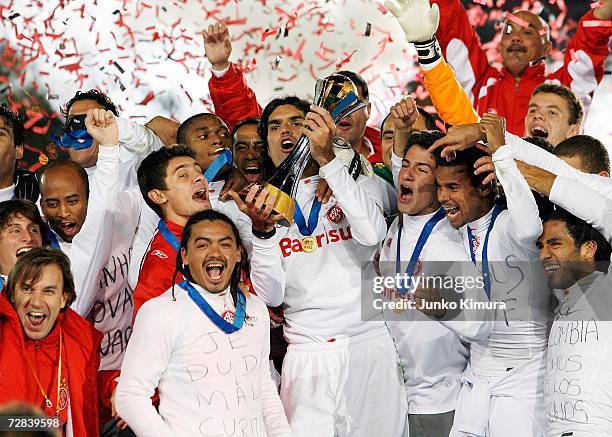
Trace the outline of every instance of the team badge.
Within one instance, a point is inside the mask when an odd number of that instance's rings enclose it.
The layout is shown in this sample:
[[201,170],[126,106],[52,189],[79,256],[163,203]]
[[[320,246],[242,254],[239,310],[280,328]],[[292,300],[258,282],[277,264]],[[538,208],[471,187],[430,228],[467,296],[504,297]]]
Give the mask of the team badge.
[[337,224],[341,223],[344,219],[345,217],[344,213],[340,207],[336,204],[330,208],[327,212],[327,216],[329,220],[330,221]]
[[221,317],[227,322],[231,324],[233,323],[235,318],[235,314],[234,311],[230,310],[226,310],[222,312]]

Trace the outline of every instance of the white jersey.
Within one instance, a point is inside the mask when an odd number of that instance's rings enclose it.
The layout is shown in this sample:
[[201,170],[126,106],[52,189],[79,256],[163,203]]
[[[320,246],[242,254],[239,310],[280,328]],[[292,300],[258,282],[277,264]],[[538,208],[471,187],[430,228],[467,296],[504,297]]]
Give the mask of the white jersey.
[[[508,208],[500,213],[495,222],[488,240],[488,257],[491,281],[491,301],[505,301],[506,309],[497,311],[494,325],[489,338],[482,342],[473,344],[471,350],[471,364],[481,375],[498,376],[510,368],[516,367],[546,349],[551,295],[547,286],[535,243],[542,232],[542,225],[534,198],[527,183],[520,173],[509,149],[503,145],[493,156],[497,176],[504,189]],[[469,254],[473,246],[478,267],[482,269],[482,259],[485,237],[491,221],[493,209],[486,215],[462,228],[465,247]],[[473,240],[470,246],[467,227],[471,229]]]
[[[384,316],[401,359],[410,414],[437,414],[454,410],[460,387],[460,379],[467,364],[469,353],[468,344],[461,340],[460,336],[448,327],[457,328],[458,321],[447,324],[429,319],[426,315],[415,309],[407,309],[400,312],[393,310],[384,310]],[[415,275],[453,275],[452,269],[457,269],[462,277],[478,275],[469,257],[464,250],[460,232],[452,228],[447,219],[443,218],[436,225],[426,242],[418,259]],[[400,245],[402,262],[400,266],[404,272],[424,226],[436,213],[419,216],[402,215],[403,226]],[[400,220],[398,216],[392,224],[382,245],[379,258],[381,275],[392,276],[396,273],[397,241]],[[473,326],[463,326],[472,332],[472,339],[482,339],[487,336],[490,325],[484,317],[473,316],[470,322],[462,322]],[[481,287],[478,300],[483,300],[484,294]],[[445,261],[457,261],[457,263],[445,263]],[[474,298],[466,293],[465,298]]]
[[[248,295],[246,307],[247,319],[241,329],[231,334],[226,334],[217,327],[190,298],[185,290],[176,285],[172,294],[172,288],[160,296],[147,301],[138,312],[135,322],[134,331],[123,362],[121,377],[116,393],[116,408],[120,417],[127,421],[136,434],[143,437],[164,437],[206,435],[239,435],[281,437],[292,435],[271,375],[268,362],[269,350],[269,317],[266,307],[257,296]],[[228,291],[216,296],[194,284],[194,287],[218,314],[228,309],[233,310],[233,302]],[[158,386],[160,397],[159,412],[155,409],[150,399]]]
[[[310,237],[314,239],[313,252],[305,252],[302,244],[303,236],[295,223],[289,228],[278,228],[275,236],[266,240],[254,238],[251,265],[251,279],[256,292],[268,306],[275,307],[283,303],[285,321],[284,334],[290,344],[312,342],[323,342],[358,335],[377,329],[387,330],[382,321],[364,322],[370,318],[381,315],[362,315],[362,302],[361,279],[363,264],[371,260],[380,241],[384,238],[386,227],[382,212],[379,190],[372,178],[360,176],[354,181],[340,159],[336,158],[320,169],[319,175],[326,180],[333,192],[332,198],[325,204],[321,206],[316,227]],[[315,176],[299,182],[296,199],[307,223],[312,206],[319,177]]]
[[[549,195],[549,200],[563,208],[575,216],[580,218],[585,221],[602,234],[608,241],[612,241],[612,197],[608,197],[581,182],[565,177],[557,176],[554,182]],[[612,179],[610,183],[612,186]]]
[[3,188],[0,189],[0,202],[14,199],[15,195],[14,190],[15,190],[15,186],[16,185],[12,184],[10,186]]
[[548,343],[546,386],[547,414],[547,436],[554,437],[569,435],[574,437],[593,436],[612,436],[612,369],[609,365],[612,360],[612,283],[609,269],[607,275],[597,271],[580,280],[566,291],[559,290],[557,294],[560,302],[555,311],[555,316]]

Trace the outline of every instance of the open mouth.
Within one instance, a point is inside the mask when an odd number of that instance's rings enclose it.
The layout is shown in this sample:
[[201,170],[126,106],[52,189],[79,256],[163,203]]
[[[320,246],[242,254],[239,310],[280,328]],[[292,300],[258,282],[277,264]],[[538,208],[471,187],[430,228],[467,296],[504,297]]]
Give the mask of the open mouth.
[[225,269],[225,265],[221,262],[217,261],[210,261],[205,266],[205,270],[207,275],[212,282],[221,282],[222,275]]
[[412,197],[414,193],[412,189],[409,187],[404,185],[400,185],[400,194],[399,198],[400,202],[408,202]]
[[28,322],[34,328],[38,328],[44,321],[47,317],[47,315],[43,313],[31,311],[26,314]]
[[261,178],[262,172],[261,167],[258,165],[247,165],[244,169],[244,175],[248,182],[256,182]]
[[452,220],[458,216],[460,210],[459,207],[455,206],[456,207],[446,207],[444,208],[448,219],[451,220]]
[[15,253],[17,257],[19,257],[30,251],[33,248],[31,247],[23,247],[19,249]]
[[546,139],[548,138],[548,131],[544,127],[538,126],[536,126],[531,128],[530,132],[531,136],[536,137],[540,137]]
[[282,151],[286,152],[290,152],[293,149],[295,145],[293,141],[289,138],[288,138],[281,141],[281,147]]
[[208,199],[208,193],[206,187],[204,187],[195,191],[192,195],[192,199],[198,201],[207,201]]
[[73,236],[76,234],[77,230],[77,226],[75,222],[63,222],[59,224],[59,226],[65,235],[69,236]]

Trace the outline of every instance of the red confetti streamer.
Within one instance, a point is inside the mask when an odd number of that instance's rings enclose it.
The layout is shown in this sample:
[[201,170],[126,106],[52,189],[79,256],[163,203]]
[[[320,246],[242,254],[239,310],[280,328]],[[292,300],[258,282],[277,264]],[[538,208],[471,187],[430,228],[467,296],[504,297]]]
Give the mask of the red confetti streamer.
[[336,68],[339,69],[350,61],[352,57],[357,51],[357,48],[350,53],[344,52],[343,54],[344,58],[340,58],[336,63]]
[[137,104],[140,105],[147,105],[150,101],[154,99],[155,95],[153,92],[154,91],[149,91],[145,97],[142,101]]
[[261,36],[261,40],[262,42],[266,40],[267,38],[276,34],[277,34],[278,30],[277,28],[273,28],[271,29],[267,29],[262,32]]

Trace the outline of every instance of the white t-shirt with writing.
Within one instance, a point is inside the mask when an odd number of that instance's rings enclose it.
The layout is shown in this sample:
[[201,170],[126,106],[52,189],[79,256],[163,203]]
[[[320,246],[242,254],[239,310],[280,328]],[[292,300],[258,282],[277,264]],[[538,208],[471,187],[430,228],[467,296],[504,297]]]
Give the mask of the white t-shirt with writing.
[[[142,437],[163,437],[209,435],[233,435],[285,437],[292,435],[278,394],[270,375],[269,358],[269,317],[266,307],[257,296],[249,295],[246,302],[246,317],[243,327],[234,333],[226,334],[211,321],[182,288],[177,285],[172,289],[145,303],[137,314],[133,333],[123,363],[121,377],[116,394],[116,407],[119,415],[127,421],[136,434]],[[235,308],[229,291],[215,296],[193,283],[196,289],[218,315]],[[150,399],[157,386],[161,403],[157,412]]]
[[591,436],[612,436],[612,346],[612,281],[608,273],[595,272],[580,280],[567,290],[558,290],[559,304],[555,311],[555,315],[548,341],[546,385],[548,436],[561,436],[573,432],[572,437]]

